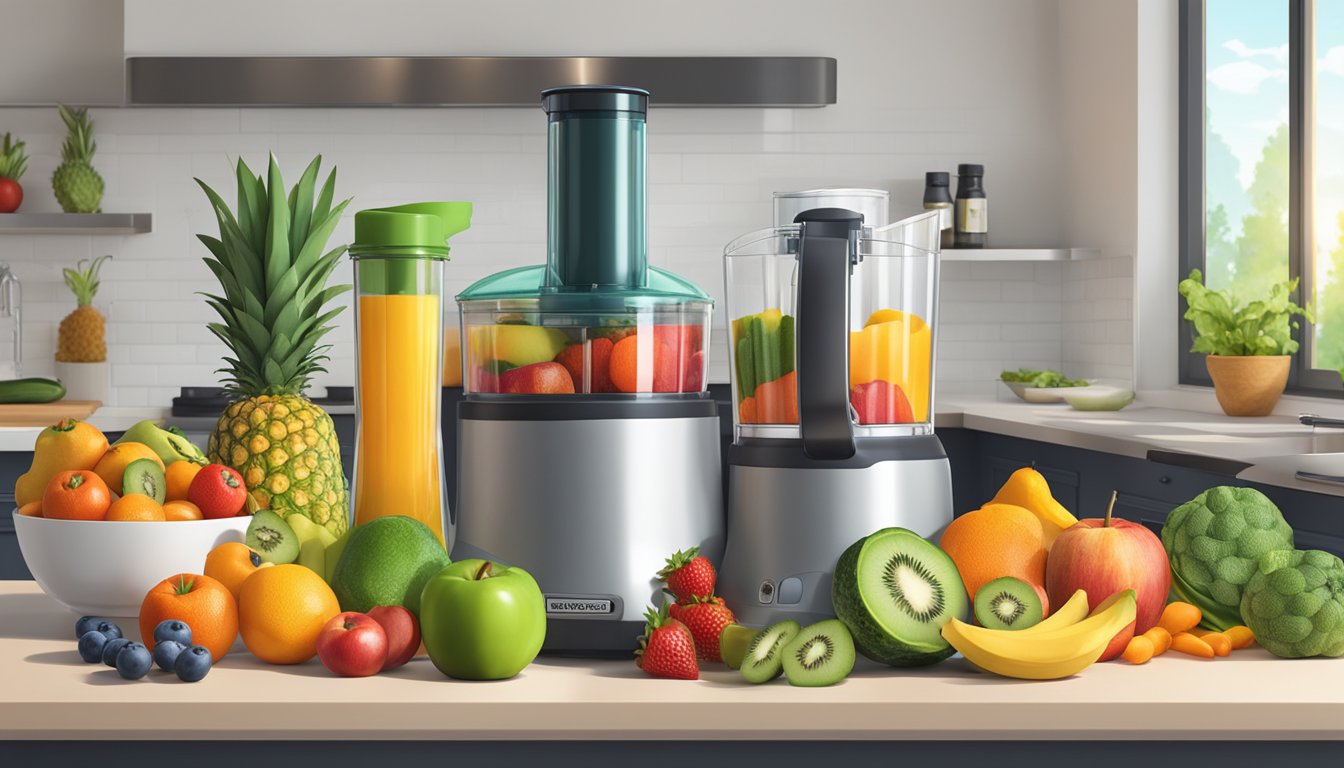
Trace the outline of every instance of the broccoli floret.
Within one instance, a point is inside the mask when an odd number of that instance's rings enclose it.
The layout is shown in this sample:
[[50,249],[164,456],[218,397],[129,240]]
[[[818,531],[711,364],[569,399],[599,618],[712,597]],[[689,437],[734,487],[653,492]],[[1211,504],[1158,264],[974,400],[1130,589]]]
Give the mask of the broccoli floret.
[[1240,609],[1243,620],[1253,631],[1258,643],[1275,655],[1286,658],[1344,655],[1344,561],[1332,554],[1318,550],[1272,551],[1261,558],[1257,570],[1244,589]]
[[1292,552],[1293,532],[1274,503],[1256,489],[1220,486],[1208,490],[1172,511],[1166,520],[1161,536],[1173,572],[1173,591],[1178,598],[1199,606],[1204,614],[1203,624],[1217,630],[1223,630],[1240,623],[1244,588],[1255,572],[1261,557],[1270,552]]

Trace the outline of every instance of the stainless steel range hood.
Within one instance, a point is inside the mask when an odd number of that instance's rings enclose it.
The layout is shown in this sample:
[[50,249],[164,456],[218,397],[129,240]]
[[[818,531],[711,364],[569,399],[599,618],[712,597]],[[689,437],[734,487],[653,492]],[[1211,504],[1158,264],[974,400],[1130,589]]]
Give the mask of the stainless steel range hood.
[[132,57],[127,59],[127,93],[129,106],[270,106],[341,107],[536,106],[541,89],[571,84],[624,84],[648,88],[655,106],[712,107],[821,107],[836,102],[836,59],[816,57],[495,57]]

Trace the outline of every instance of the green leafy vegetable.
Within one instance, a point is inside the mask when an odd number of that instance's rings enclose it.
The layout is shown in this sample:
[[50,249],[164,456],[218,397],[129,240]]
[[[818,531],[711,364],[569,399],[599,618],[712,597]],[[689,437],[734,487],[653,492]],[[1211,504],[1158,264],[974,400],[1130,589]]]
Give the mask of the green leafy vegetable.
[[1244,305],[1228,290],[1215,291],[1205,287],[1200,270],[1195,269],[1177,287],[1188,304],[1183,318],[1190,321],[1196,333],[1191,352],[1224,356],[1291,355],[1299,349],[1299,342],[1291,337],[1293,330],[1300,327],[1294,316],[1315,320],[1309,305],[1305,308],[1295,303],[1292,298],[1298,286],[1298,278],[1271,285],[1268,298],[1249,302]]
[[1021,368],[1015,371],[1004,370],[1001,374],[1000,379],[1005,382],[1024,383],[1033,388],[1065,388],[1086,386],[1089,382],[1079,379],[1069,379],[1060,372],[1052,370],[1036,370]]

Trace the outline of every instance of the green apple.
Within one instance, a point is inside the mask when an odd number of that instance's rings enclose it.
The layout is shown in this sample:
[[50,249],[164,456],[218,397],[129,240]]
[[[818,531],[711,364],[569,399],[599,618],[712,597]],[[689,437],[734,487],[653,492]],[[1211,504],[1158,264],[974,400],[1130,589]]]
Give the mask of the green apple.
[[513,677],[534,660],[542,647],[546,630],[545,600],[534,578],[523,569],[479,559],[466,559],[447,565],[426,583],[421,594],[420,623],[423,642],[434,665],[443,673],[454,678],[476,680],[493,680]]

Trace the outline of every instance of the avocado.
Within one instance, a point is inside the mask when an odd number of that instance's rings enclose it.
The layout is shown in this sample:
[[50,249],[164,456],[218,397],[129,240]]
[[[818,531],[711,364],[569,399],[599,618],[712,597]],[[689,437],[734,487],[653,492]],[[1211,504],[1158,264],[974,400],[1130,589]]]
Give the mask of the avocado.
[[184,460],[203,465],[209,463],[203,452],[175,428],[166,429],[159,427],[153,420],[143,420],[130,427],[113,445],[131,442],[136,442],[144,444],[156,453],[166,466],[176,461]]

